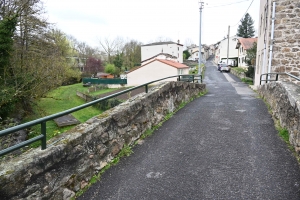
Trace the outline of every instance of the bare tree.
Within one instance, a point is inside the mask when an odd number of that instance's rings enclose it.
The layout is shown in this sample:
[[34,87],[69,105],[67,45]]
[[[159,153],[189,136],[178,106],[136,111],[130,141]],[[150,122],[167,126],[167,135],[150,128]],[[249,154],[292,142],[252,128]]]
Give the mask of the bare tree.
[[100,44],[101,48],[105,53],[106,54],[108,63],[112,63],[112,56],[119,52],[121,52],[123,45],[124,41],[121,37],[117,37],[113,39],[107,37],[101,40],[100,39]]
[[185,46],[188,47],[189,47],[194,44],[193,40],[191,38],[187,38],[185,41]]
[[156,42],[167,42],[172,41],[172,39],[168,37],[162,36],[160,36],[156,38],[155,41]]
[[126,42],[123,48],[124,60],[124,65],[127,69],[128,70],[135,66],[140,64],[141,62],[141,42],[139,42],[135,40],[131,40],[127,42]]

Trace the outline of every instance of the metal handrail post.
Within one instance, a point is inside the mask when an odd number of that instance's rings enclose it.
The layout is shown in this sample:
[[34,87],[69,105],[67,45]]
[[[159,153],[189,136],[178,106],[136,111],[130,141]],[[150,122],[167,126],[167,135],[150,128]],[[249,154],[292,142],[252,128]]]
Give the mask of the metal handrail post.
[[46,121],[45,121],[41,123],[41,132],[43,136],[43,138],[41,140],[41,149],[44,150],[46,149]]

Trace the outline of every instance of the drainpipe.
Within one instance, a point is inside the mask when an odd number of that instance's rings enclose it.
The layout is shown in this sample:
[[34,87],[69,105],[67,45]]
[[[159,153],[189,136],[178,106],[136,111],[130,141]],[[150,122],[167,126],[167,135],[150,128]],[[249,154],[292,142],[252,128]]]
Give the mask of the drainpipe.
[[[264,54],[263,58],[262,73],[263,74],[267,73],[265,72],[266,60],[266,42],[267,28],[267,24],[265,25],[264,38],[264,47],[263,56]],[[267,7],[268,5],[268,0],[267,2]],[[266,17],[268,16],[267,14]],[[266,23],[265,21],[264,23]],[[268,12],[268,9],[267,10]]]
[[272,61],[273,45],[274,33],[274,29],[275,13],[275,9],[276,3],[277,2],[273,1],[273,5],[272,20],[271,35],[270,45],[269,56],[268,71],[268,73],[271,73],[271,65]]

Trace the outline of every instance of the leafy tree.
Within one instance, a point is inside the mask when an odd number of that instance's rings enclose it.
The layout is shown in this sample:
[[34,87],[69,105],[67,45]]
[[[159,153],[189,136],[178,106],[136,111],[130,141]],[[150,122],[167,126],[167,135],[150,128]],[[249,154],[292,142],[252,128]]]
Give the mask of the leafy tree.
[[183,51],[183,55],[184,59],[188,59],[191,55],[188,50],[184,50],[186,51]]
[[123,53],[118,53],[120,54],[116,54],[115,59],[114,57],[113,63],[115,66],[116,67],[120,69],[121,70],[123,63]]
[[254,42],[252,47],[251,48],[247,50],[246,61],[247,65],[248,63],[248,69],[246,73],[245,71],[245,75],[248,77],[253,78],[254,76],[254,67],[253,65],[255,64],[257,48],[257,44],[258,43]]
[[105,72],[111,74],[115,74],[116,70],[116,68],[114,64],[107,64],[105,67]]
[[241,21],[241,23],[238,28],[237,33],[237,35],[238,37],[249,38],[253,37],[255,32],[253,24],[254,24],[254,22],[250,15],[247,13]]
[[90,74],[96,74],[98,72],[102,72],[104,71],[103,66],[101,59],[93,58],[94,57],[89,57],[87,60],[85,68],[85,72],[86,72]]
[[127,42],[126,42],[122,50],[124,56],[123,57],[123,66],[125,66],[125,68],[129,70],[130,69],[138,65],[140,65],[141,61],[141,42],[139,42],[135,40],[131,40]]
[[1,51],[0,78],[0,116],[5,117],[14,106],[25,109],[30,111],[30,103],[33,99],[41,97],[50,90],[61,85],[70,78],[79,78],[79,71],[71,71],[71,65],[67,58],[72,54],[72,49],[65,35],[61,32],[56,30],[54,31],[48,22],[43,18],[44,12],[41,0],[7,0],[1,1],[0,12],[0,47]]
[[254,65],[255,59],[256,61],[257,48],[257,44],[258,43],[254,42],[252,47],[251,48],[247,50],[246,55],[247,53],[246,58],[246,63],[249,65]]
[[17,15],[13,15],[15,16],[3,18],[0,22],[0,97],[1,95],[0,102],[0,116],[1,116],[5,117],[13,108],[15,102],[13,94],[14,94],[13,88],[8,87],[6,83],[6,74],[11,72],[9,69],[10,64],[10,60],[11,54],[13,50],[13,39],[12,39],[17,23]]

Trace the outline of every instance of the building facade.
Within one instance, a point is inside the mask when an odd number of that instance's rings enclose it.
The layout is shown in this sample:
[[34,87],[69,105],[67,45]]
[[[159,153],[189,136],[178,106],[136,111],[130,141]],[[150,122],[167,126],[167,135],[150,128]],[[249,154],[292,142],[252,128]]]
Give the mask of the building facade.
[[[222,62],[227,63],[227,52],[228,42],[228,38],[226,38],[221,41],[217,43],[215,53],[215,63],[218,63],[222,61]],[[228,64],[232,66],[237,66],[238,55],[238,51],[236,48],[237,41],[239,37],[235,36],[233,36],[229,38],[229,41]]]
[[[152,81],[170,76],[177,75],[185,75],[189,74],[189,66],[183,64],[173,60],[158,59],[154,59],[141,66],[131,70],[127,75],[127,86],[136,86]],[[176,78],[169,78],[171,79],[167,79],[167,81],[175,81],[178,79]]]
[[143,61],[148,59],[152,57],[161,53],[165,53],[177,57],[177,61],[181,63],[183,62],[183,45],[178,42],[178,43],[173,42],[169,41],[170,42],[159,42],[143,45],[141,47],[141,60]]
[[[287,72],[299,77],[300,73],[300,5],[300,1],[282,0],[273,1],[269,0],[261,0],[260,3],[259,29],[258,36],[257,49],[256,64],[254,85],[258,86],[260,82],[260,75],[269,72]],[[294,81],[288,77],[284,76],[279,76],[279,80]],[[272,15],[274,15],[274,20],[272,20]]]

